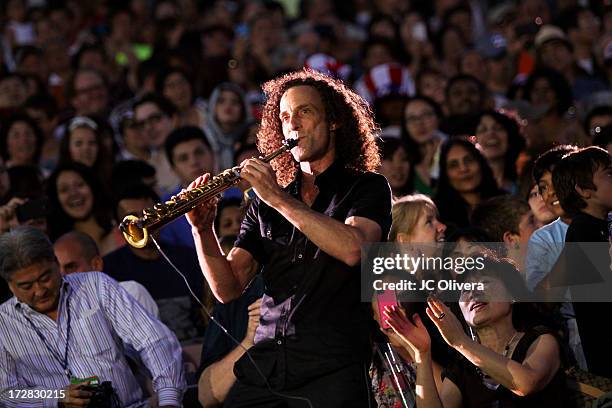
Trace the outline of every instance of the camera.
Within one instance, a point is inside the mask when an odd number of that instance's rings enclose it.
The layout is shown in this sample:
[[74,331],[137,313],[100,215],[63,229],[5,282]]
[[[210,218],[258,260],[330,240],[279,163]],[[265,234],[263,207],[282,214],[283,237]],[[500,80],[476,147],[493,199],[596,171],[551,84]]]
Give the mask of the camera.
[[18,222],[21,224],[30,220],[46,217],[50,212],[48,200],[44,197],[40,197],[42,198],[33,199],[17,207],[16,207],[15,211]]
[[118,408],[119,406],[118,401],[112,386],[112,382],[108,381],[105,381],[100,384],[95,384],[83,385],[81,389],[92,392],[93,395],[91,396],[90,401],[88,405],[89,408]]

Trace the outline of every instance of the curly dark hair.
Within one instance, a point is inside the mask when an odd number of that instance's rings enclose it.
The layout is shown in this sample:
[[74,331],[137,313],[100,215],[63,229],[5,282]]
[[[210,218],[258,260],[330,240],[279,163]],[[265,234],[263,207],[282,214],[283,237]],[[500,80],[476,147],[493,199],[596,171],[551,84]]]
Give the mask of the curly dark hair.
[[[281,122],[279,116],[281,98],[286,91],[292,87],[305,85],[314,87],[319,93],[324,105],[327,123],[336,123],[340,125],[335,131],[335,142],[336,160],[346,169],[359,172],[372,171],[377,171],[380,165],[379,150],[376,141],[380,130],[374,120],[371,108],[365,100],[350,89],[342,82],[310,69],[302,69],[285,75],[267,82],[263,86],[266,97],[258,138],[258,147],[264,156],[280,148],[284,139]],[[272,162],[279,184],[286,187],[295,177],[298,165],[289,154],[280,156]]]

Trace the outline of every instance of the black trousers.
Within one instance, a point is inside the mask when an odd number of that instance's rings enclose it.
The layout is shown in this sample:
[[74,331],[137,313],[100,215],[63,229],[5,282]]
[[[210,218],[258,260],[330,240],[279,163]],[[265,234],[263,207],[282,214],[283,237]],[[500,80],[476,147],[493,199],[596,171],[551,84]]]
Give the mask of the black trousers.
[[[338,371],[318,378],[297,389],[279,391],[280,394],[296,397],[307,398],[311,403],[313,408],[367,408],[377,406],[372,402],[371,381],[365,366],[361,365],[352,365]],[[306,408],[310,406],[307,401],[302,400],[285,398],[272,393],[265,387],[259,387],[246,384],[237,381],[231,389],[222,407],[240,408],[246,407],[287,408]]]

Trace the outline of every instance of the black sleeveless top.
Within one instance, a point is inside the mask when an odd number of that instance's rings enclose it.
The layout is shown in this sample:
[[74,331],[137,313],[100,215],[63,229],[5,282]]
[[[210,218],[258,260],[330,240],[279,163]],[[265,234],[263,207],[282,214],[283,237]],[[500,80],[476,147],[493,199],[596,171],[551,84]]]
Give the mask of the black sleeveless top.
[[[459,389],[462,395],[463,408],[481,408],[548,407],[574,407],[569,402],[564,371],[561,367],[546,387],[537,393],[524,397],[520,397],[501,385],[496,386],[489,377],[487,385],[473,364],[462,356],[450,367],[444,372],[444,376],[454,383]],[[553,334],[550,330],[543,328],[535,328],[526,332],[519,341],[512,355],[512,360],[522,363],[526,356],[528,349],[538,337],[544,334]]]

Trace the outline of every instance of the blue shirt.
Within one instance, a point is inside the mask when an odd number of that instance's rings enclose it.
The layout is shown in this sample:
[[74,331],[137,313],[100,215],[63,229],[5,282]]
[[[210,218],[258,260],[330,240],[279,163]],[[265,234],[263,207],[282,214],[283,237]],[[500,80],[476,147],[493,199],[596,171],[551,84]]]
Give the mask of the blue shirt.
[[[126,360],[125,351],[127,346],[135,350],[152,375],[153,386],[159,397],[159,405],[171,405],[180,406],[186,385],[183,372],[181,348],[174,334],[161,322],[147,313],[116,281],[102,273],[92,272],[66,275],[60,294],[57,321],[37,312],[14,297],[0,305],[0,402],[7,407],[57,407],[58,399],[9,399],[9,390],[25,389],[54,390],[64,389],[70,382],[58,357],[63,359],[68,327],[67,303],[70,310],[70,334],[68,348],[68,366],[72,375],[78,378],[98,376],[101,381],[111,381],[123,408],[147,407],[148,403]],[[32,325],[47,339],[45,344]]]
[[[193,238],[191,226],[188,221],[186,216],[182,216],[161,228],[161,240],[165,242],[180,246],[185,246],[195,250],[195,243]],[[223,193],[223,198],[243,198],[243,191],[236,187],[231,187]],[[181,188],[180,186],[171,193],[162,198],[162,202],[168,201],[173,196],[181,192]]]
[[[182,216],[161,228],[160,234],[161,240],[179,246],[184,246],[195,249],[195,244],[191,230],[191,226],[187,220],[186,216]],[[162,202],[166,202],[173,196],[178,194],[183,189],[179,186],[172,192],[162,198]]]
[[551,270],[557,261],[563,249],[566,235],[569,226],[559,218],[554,221],[536,230],[529,239],[525,265],[527,285],[532,292],[540,282]]

